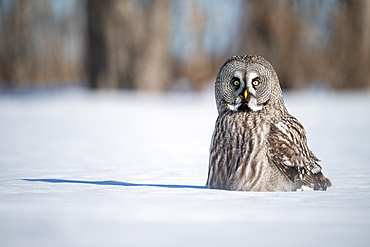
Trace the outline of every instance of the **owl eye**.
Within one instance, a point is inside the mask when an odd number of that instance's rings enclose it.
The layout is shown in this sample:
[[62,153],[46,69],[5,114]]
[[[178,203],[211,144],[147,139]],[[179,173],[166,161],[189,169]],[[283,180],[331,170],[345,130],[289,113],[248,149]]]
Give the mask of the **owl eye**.
[[252,82],[253,86],[257,86],[261,83],[260,82],[258,79],[254,79]]
[[238,88],[240,85],[240,79],[235,77],[232,79],[232,85],[236,88]]

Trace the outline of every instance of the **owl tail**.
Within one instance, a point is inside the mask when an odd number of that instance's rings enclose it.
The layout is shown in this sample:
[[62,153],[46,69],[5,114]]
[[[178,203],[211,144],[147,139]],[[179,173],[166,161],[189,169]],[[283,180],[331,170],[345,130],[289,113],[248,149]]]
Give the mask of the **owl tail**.
[[327,178],[326,177],[325,183],[326,181],[326,186],[329,187],[333,186],[332,185],[331,181]]

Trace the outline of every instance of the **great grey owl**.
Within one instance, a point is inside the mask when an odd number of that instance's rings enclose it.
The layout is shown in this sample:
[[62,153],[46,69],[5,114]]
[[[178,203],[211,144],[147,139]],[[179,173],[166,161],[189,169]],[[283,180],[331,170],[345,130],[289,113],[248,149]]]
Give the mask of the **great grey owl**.
[[208,188],[232,190],[257,191],[279,191],[314,190],[326,190],[332,183],[322,174],[318,159],[308,147],[304,128],[295,117],[289,114],[284,104],[282,92],[276,72],[270,63],[261,56],[251,55],[242,55],[229,58],[220,69],[215,82],[215,96],[218,113],[210,148],[208,177],[206,185]]

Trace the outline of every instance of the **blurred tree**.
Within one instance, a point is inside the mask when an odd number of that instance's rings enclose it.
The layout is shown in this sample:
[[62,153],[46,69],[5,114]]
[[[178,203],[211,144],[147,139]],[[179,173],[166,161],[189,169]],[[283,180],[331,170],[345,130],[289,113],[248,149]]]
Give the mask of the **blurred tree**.
[[370,1],[366,0],[361,1],[357,0],[343,0],[339,3],[341,4],[333,19],[333,33],[328,51],[329,63],[327,67],[330,71],[328,78],[334,86],[340,88],[347,87],[370,87]]
[[7,83],[10,87],[14,84],[19,84],[34,77],[34,73],[35,63],[32,63],[32,58],[35,56],[33,46],[33,40],[29,38],[32,31],[32,21],[30,13],[30,5],[28,0],[22,0],[15,3],[12,11],[6,12],[3,1],[0,2],[1,20],[1,41],[0,48],[1,54],[0,59],[0,77],[2,82]]
[[224,2],[212,0],[173,1],[169,0],[89,0],[85,1],[41,0],[0,0],[0,89],[4,86],[20,87],[38,85],[42,86],[81,81],[87,76],[88,85],[92,88],[122,88],[161,91],[171,89],[176,80],[187,88],[198,90],[202,89],[207,81],[214,80],[220,66],[228,56],[239,54],[256,54],[261,55],[271,62],[277,71],[283,87],[288,88],[296,87],[301,88],[312,82],[325,82],[336,88],[361,87],[370,87],[370,0],[337,0],[331,1],[311,0],[257,0]]
[[297,17],[293,7],[294,1],[277,1],[253,0],[245,4],[246,9],[244,19],[245,23],[240,50],[241,54],[255,54],[263,56],[272,63],[278,74],[282,87],[294,87],[304,75],[304,71],[305,67],[302,61],[307,58],[302,48],[300,42],[301,33],[305,31],[304,27]]
[[[2,84],[11,87],[22,87],[32,85],[50,85],[61,82],[66,83],[71,80],[80,80],[84,77],[81,68],[81,56],[78,56],[76,49],[72,50],[71,47],[77,43],[78,35],[81,31],[82,23],[79,10],[83,9],[81,3],[77,2],[71,6],[70,15],[66,18],[57,21],[52,9],[52,1],[40,0],[17,0],[13,1],[0,1],[0,34],[1,38],[0,47],[0,87]],[[71,11],[72,7],[75,11]]]
[[88,30],[87,47],[87,51],[86,58],[89,83],[89,87],[96,88],[104,86],[110,86],[112,87],[117,86],[118,80],[114,80],[108,81],[107,78],[101,77],[108,72],[108,57],[106,36],[105,32],[106,20],[110,13],[110,7],[112,4],[112,0],[101,1],[99,0],[91,0],[87,2],[87,7],[88,19],[87,26]]
[[[332,3],[331,11],[325,14],[329,17],[329,30],[326,31],[327,41],[320,39],[315,28],[315,22],[325,9],[326,1],[283,0],[279,1],[257,0],[245,1],[245,9],[242,23],[246,23],[242,28],[242,40],[239,53],[254,54],[262,55],[273,64],[279,76],[282,87],[290,88],[295,87],[302,87],[312,82],[326,82],[335,88],[354,87],[370,87],[370,82],[370,37],[370,5],[370,0],[341,0]],[[310,18],[304,19],[305,12],[309,12]],[[323,26],[323,22],[318,24]]]
[[95,88],[105,87],[110,88],[126,88],[146,90],[164,90],[168,89],[171,81],[171,63],[169,39],[170,17],[168,0],[152,0],[148,2],[138,2],[126,0],[121,1],[115,0],[104,1],[96,0],[89,0],[87,9],[88,15],[87,67],[90,87]]
[[170,50],[171,48],[169,38],[170,22],[171,24],[170,15],[170,4],[169,0],[151,0],[148,11],[147,18],[142,18],[146,23],[142,46],[139,49],[138,56],[138,61],[135,67],[137,88],[143,90],[161,91],[169,89],[172,82],[172,60]]
[[194,47],[193,52],[187,54],[185,62],[186,72],[187,77],[189,78],[192,84],[192,88],[195,90],[201,90],[205,82],[211,78],[212,72],[212,67],[211,60],[212,56],[207,52],[205,47],[204,40],[205,25],[207,16],[203,13],[197,1],[193,0],[191,4],[191,13],[187,22],[188,31],[194,43]]

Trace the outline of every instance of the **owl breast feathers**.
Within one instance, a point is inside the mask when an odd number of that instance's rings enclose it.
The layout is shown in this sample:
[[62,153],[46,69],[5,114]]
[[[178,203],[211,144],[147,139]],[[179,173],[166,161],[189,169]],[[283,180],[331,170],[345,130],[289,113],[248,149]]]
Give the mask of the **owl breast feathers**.
[[319,161],[308,147],[304,129],[297,119],[289,114],[284,104],[282,93],[277,75],[270,63],[260,56],[250,55],[230,57],[221,67],[216,79],[215,88],[215,96],[218,113],[210,148],[209,167],[207,183],[208,188],[232,190],[257,191],[281,191],[312,190],[325,190],[332,185],[330,180],[323,175]]

